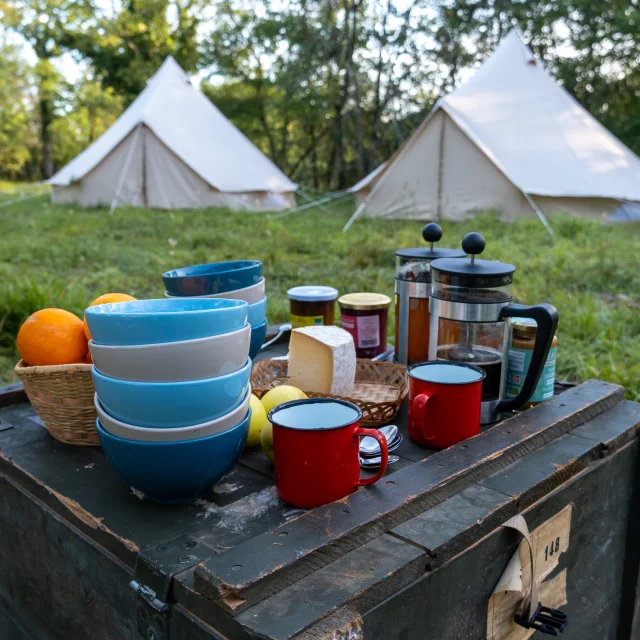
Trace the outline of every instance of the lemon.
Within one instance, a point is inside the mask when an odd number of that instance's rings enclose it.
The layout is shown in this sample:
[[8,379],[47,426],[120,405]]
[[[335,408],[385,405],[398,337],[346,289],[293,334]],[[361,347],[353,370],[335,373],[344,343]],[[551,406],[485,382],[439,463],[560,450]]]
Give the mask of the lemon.
[[250,401],[250,407],[252,412],[251,417],[249,431],[245,446],[245,448],[250,448],[254,447],[260,443],[260,436],[263,428],[267,420],[267,414],[259,398],[253,394],[251,394]]
[[264,425],[261,432],[260,438],[263,451],[268,458],[272,461],[274,461],[273,433],[273,428],[271,423],[267,420]]
[[295,387],[287,385],[283,385],[272,388],[264,395],[261,400],[267,415],[270,410],[285,402],[302,399],[306,399],[307,395],[302,391]]

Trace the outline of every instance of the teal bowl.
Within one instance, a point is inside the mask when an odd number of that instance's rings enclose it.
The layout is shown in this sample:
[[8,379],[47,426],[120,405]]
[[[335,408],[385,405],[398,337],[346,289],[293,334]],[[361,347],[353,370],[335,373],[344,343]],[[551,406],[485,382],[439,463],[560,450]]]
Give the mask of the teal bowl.
[[260,324],[255,326],[251,325],[251,337],[249,355],[250,359],[253,360],[259,352],[265,340],[267,329],[267,321],[266,319]]
[[95,390],[105,410],[112,416],[122,422],[132,425],[153,428],[179,428],[209,422],[220,418],[239,406],[250,388],[251,360],[248,359],[242,369],[228,375],[205,379],[183,382],[137,382],[108,377],[94,367],[92,371]]
[[166,298],[104,304],[86,308],[85,315],[93,342],[100,345],[117,346],[131,346],[174,342],[198,339],[229,333],[241,329],[247,321],[249,307],[246,302],[240,300],[220,299]]
[[164,503],[180,503],[189,502],[208,495],[216,483],[232,470],[243,450],[249,429],[251,412],[250,408],[244,419],[236,426],[226,431],[200,439],[176,442],[147,442],[123,439],[107,432],[98,419],[96,425],[101,445],[108,460],[116,472],[127,484],[144,493],[149,499]]
[[239,260],[190,266],[165,272],[162,277],[167,292],[174,296],[194,296],[218,294],[248,287],[258,283],[262,277],[262,262],[255,260]]
[[264,322],[266,318],[267,302],[267,297],[265,296],[258,302],[249,305],[248,310],[248,322],[252,327],[259,325]]

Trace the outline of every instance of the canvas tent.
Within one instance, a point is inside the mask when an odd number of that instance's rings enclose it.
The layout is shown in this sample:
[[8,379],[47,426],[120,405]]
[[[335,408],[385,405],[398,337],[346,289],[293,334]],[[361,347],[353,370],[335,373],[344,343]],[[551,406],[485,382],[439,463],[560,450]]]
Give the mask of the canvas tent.
[[440,100],[411,138],[384,164],[350,189],[357,197],[359,206],[352,220],[359,214],[392,218],[427,219],[461,219],[477,211],[496,210],[507,220],[551,211],[586,216],[604,216],[615,210],[621,202],[640,201],[640,159],[610,133],[557,84],[513,30],[469,81]]
[[86,206],[111,205],[143,206],[166,209],[217,206],[249,210],[285,209],[295,204],[294,194],[297,187],[198,90],[192,85],[183,70],[172,57],[168,57],[140,95],[105,133],[49,180],[52,187],[52,201],[59,203],[76,203]]

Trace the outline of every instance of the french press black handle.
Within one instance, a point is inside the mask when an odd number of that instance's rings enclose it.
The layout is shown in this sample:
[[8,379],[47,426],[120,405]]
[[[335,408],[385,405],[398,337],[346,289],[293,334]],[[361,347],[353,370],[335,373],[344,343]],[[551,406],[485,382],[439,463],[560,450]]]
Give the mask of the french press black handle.
[[[503,320],[508,317],[531,318],[535,320],[537,324],[536,336],[531,361],[521,390],[515,398],[504,400],[500,402],[497,408],[498,412],[514,410],[518,409],[528,402],[535,390],[548,356],[558,323],[558,313],[555,307],[545,303],[533,306],[528,306],[512,303],[502,308],[499,315],[499,320]],[[505,362],[503,366],[508,366]]]

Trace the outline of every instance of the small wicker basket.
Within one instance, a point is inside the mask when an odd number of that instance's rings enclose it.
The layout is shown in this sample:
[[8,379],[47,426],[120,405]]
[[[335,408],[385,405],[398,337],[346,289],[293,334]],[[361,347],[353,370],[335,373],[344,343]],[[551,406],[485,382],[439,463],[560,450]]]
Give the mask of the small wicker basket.
[[14,369],[23,384],[24,389],[35,411],[42,420],[49,433],[56,439],[63,443],[88,446],[100,444],[95,425],[97,416],[94,404],[94,395],[95,391],[91,374],[92,364],[75,364],[52,366],[28,366],[21,360]]
[[[408,379],[405,365],[373,361],[368,359],[357,359],[355,383],[350,396],[345,397],[302,390],[310,397],[331,397],[349,401],[359,406],[363,413],[361,421],[362,426],[377,427],[386,425],[395,418],[408,391]],[[260,398],[270,389],[281,384],[288,384],[288,361],[281,359],[271,359],[257,362],[253,368],[251,376],[252,392]]]

